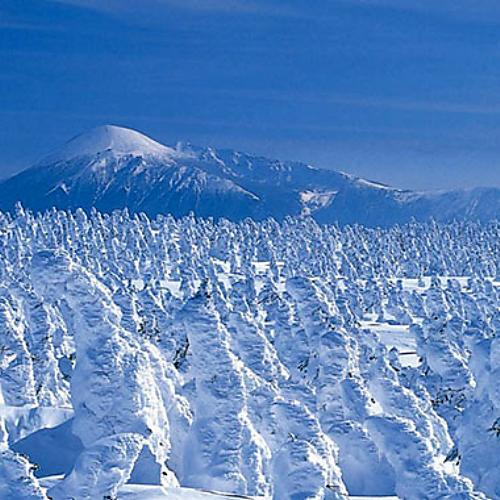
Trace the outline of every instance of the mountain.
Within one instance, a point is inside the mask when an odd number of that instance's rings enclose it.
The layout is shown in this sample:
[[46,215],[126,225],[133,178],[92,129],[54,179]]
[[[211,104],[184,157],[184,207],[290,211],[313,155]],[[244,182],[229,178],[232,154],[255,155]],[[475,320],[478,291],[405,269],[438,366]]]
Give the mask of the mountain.
[[106,125],[78,136],[34,166],[0,183],[0,210],[11,210],[17,201],[36,211],[56,207],[61,209],[96,208],[105,212],[126,207],[133,212],[143,211],[149,215],[171,213],[179,217],[192,211],[200,216],[224,217],[236,221],[249,217],[260,220],[271,216],[279,220],[288,215],[310,214],[321,223],[338,222],[342,224],[360,223],[370,226],[388,226],[414,219],[425,220],[433,216],[436,220],[469,219],[489,220],[500,216],[500,188],[486,188],[440,192],[419,192],[397,189],[340,172],[318,168],[299,162],[285,162],[233,151],[182,145],[167,147],[131,129]]

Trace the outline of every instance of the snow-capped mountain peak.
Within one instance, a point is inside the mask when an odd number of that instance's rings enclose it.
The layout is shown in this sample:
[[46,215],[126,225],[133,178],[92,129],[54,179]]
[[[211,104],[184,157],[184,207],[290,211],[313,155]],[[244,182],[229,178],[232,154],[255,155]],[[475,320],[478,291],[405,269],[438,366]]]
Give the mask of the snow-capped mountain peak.
[[166,158],[178,156],[180,153],[175,149],[163,145],[135,130],[124,127],[112,125],[103,125],[92,129],[77,136],[68,141],[64,146],[44,159],[41,163],[53,163],[61,161],[68,161],[82,157],[94,156],[108,152],[115,156],[124,156],[128,155],[139,156],[149,156]]
[[193,212],[199,216],[230,219],[236,221],[250,217],[258,221],[270,217],[282,220],[287,216],[310,214],[320,223],[361,224],[369,226],[388,226],[413,220],[426,220],[432,217],[440,221],[459,219],[476,219],[485,221],[497,218],[500,212],[500,190],[495,188],[460,191],[422,193],[398,189],[330,169],[314,168],[305,163],[267,158],[242,152],[179,143],[175,146],[165,146],[134,130],[106,124],[91,130],[70,140],[60,149],[34,166],[0,183],[0,210],[12,210],[18,200],[26,207],[42,211],[54,207],[61,209],[94,208],[107,212],[126,207],[133,212],[144,212],[151,216],[170,213],[178,217]]

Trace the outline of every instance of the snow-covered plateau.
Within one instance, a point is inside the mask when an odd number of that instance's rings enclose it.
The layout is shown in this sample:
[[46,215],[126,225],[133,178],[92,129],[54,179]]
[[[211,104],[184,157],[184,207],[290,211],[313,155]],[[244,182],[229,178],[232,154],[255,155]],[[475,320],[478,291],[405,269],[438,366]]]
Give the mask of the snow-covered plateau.
[[12,213],[0,213],[0,496],[1,500],[48,499],[176,499],[202,500],[235,498],[340,500],[352,497],[388,497],[415,500],[500,499],[500,288],[500,222],[411,223],[386,229],[318,224],[312,217],[234,221],[128,213],[127,209],[111,213],[51,210],[36,215],[20,206]]

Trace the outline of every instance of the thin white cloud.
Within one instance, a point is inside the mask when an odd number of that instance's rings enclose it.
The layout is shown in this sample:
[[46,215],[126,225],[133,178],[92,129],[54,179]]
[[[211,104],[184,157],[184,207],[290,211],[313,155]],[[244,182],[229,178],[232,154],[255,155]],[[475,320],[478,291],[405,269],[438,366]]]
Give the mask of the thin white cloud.
[[431,112],[442,113],[469,114],[475,115],[479,114],[486,115],[496,115],[500,114],[500,107],[496,105],[469,103],[463,103],[440,101],[416,101],[400,99],[382,98],[376,98],[336,97],[330,98],[326,97],[326,102],[363,107],[367,107],[399,110],[404,111]]
[[353,95],[312,92],[295,92],[275,90],[233,89],[197,89],[196,93],[204,92],[208,94],[237,97],[250,99],[289,102],[302,102],[314,104],[327,104],[365,108],[371,108],[406,111],[479,115],[500,115],[500,107],[497,103],[458,102],[437,100],[413,100],[401,98],[388,98],[381,96],[373,96],[365,97]]
[[167,11],[172,9],[179,10],[184,10],[201,13],[214,12],[222,13],[284,15],[292,15],[294,11],[283,5],[271,5],[267,3],[248,0],[142,0],[139,2],[135,0],[51,0],[51,1],[95,10],[125,14],[142,13],[150,13],[153,17],[155,12]]
[[348,3],[368,7],[381,7],[425,13],[461,19],[461,20],[478,21],[493,23],[500,23],[500,0],[337,0],[342,3]]
[[7,29],[27,31],[63,31],[63,28],[60,26],[49,25],[37,23],[23,19],[22,17],[16,17],[9,14],[9,13],[2,10],[0,5],[0,29]]

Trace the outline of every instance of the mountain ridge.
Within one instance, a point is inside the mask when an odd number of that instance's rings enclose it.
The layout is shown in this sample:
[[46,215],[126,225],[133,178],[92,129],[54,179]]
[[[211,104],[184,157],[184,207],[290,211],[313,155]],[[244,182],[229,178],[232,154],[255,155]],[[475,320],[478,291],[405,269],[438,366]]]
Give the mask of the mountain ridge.
[[0,182],[0,210],[11,211],[17,201],[39,212],[51,208],[70,209],[95,207],[104,212],[126,207],[133,212],[144,212],[151,216],[169,213],[179,217],[193,211],[196,215],[241,220],[247,217],[260,220],[270,217],[281,220],[288,215],[312,215],[319,223],[360,224],[385,227],[413,220],[425,220],[431,217],[444,222],[456,219],[477,219],[483,221],[498,218],[500,214],[500,188],[480,188],[437,192],[400,189],[338,171],[318,168],[306,163],[271,159],[228,149],[202,148],[191,145],[166,146],[132,129],[111,125],[103,125],[77,136],[30,168]]

